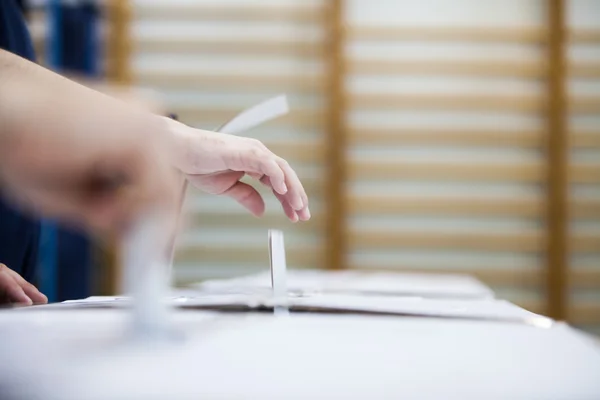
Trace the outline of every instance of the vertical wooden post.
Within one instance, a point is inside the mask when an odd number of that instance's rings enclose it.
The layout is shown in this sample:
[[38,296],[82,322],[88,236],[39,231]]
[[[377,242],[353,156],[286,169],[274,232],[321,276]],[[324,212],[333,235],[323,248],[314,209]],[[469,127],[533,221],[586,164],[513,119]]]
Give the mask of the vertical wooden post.
[[[132,79],[130,57],[131,46],[129,33],[131,18],[131,8],[129,0],[111,0],[107,3],[108,27],[108,34],[105,46],[105,53],[108,62],[106,74],[108,81],[113,84],[124,85],[130,84]],[[101,278],[101,292],[105,295],[115,295],[121,290],[120,286],[121,278],[120,251],[119,244],[116,239],[110,241],[99,255],[102,271],[98,274]]]
[[548,137],[547,160],[548,164],[547,219],[548,232],[547,241],[547,272],[546,276],[547,304],[547,314],[556,319],[563,320],[567,318],[568,284],[568,158],[569,150],[567,132],[567,120],[565,78],[566,71],[565,50],[566,31],[565,20],[565,0],[548,0],[548,29],[549,33],[548,50],[549,65],[548,98]]
[[108,66],[107,77],[112,83],[121,84],[127,84],[131,83],[131,75],[130,58],[131,42],[129,32],[132,11],[129,0],[111,0],[108,4],[108,36],[106,44],[106,53],[108,60]]
[[346,159],[345,155],[347,150],[345,126],[345,101],[344,82],[345,78],[344,45],[344,0],[329,0],[326,36],[329,45],[326,52],[328,71],[327,77],[328,81],[327,88],[328,102],[326,152],[327,159],[326,224],[326,268],[331,269],[341,269],[346,267],[345,259],[347,254],[346,237],[346,174]]

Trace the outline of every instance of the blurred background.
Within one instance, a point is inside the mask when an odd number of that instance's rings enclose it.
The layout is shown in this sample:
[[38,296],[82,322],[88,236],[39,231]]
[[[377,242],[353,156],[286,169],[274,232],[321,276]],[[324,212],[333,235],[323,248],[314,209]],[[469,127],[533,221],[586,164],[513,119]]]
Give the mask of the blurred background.
[[[290,115],[247,133],[289,161],[298,170],[311,200],[312,221],[295,225],[286,221],[275,199],[266,193],[267,211],[263,219],[255,219],[233,201],[192,191],[187,199],[189,229],[179,238],[174,279],[179,286],[206,279],[253,273],[268,269],[267,228],[284,229],[289,267],[312,268],[464,273],[476,276],[503,297],[533,311],[569,321],[586,330],[600,334],[600,1],[590,0],[248,0],[163,0],[65,1],[25,1],[40,62],[60,70],[77,70],[115,83],[145,87],[160,92],[167,110],[178,114],[181,122],[213,130],[239,111],[273,95],[287,93],[292,107]],[[110,252],[92,247],[86,294],[115,293],[119,271]],[[53,264],[52,240],[45,242],[43,263]],[[57,262],[59,270],[67,271],[76,261]],[[65,258],[76,253],[72,246],[61,253]],[[81,281],[67,279],[65,285],[81,286]]]

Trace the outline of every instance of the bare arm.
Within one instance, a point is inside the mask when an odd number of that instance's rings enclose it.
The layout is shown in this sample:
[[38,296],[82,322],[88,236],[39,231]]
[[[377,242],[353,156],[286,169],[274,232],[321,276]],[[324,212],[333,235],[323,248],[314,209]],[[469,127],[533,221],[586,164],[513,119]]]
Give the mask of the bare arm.
[[170,189],[175,181],[170,165],[191,177],[197,186],[211,193],[230,196],[258,216],[264,211],[264,203],[256,190],[238,180],[247,174],[272,187],[286,214],[292,221],[309,220],[308,199],[299,179],[287,162],[271,152],[259,141],[191,128],[78,84],[41,67],[9,53],[0,50],[0,180],[17,200],[39,212],[84,223],[95,228],[106,229],[129,217],[133,210],[157,201],[172,202],[178,191]]
[[164,134],[168,126],[162,118],[78,84],[17,56],[0,50],[0,178],[5,191],[22,205],[36,212],[84,224],[99,229],[108,229],[129,218],[135,210],[163,200],[166,194],[171,193],[172,179],[170,145]]

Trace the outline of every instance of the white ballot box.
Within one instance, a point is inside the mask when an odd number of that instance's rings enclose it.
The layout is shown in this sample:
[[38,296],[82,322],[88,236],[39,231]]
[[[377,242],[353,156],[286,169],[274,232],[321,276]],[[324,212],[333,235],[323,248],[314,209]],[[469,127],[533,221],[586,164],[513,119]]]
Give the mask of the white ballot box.
[[[96,297],[59,304],[0,311],[0,391],[2,399],[94,400],[99,399],[411,399],[544,399],[553,400],[600,399],[600,347],[598,342],[572,328],[493,297],[490,290],[473,279],[396,274],[364,276],[354,273],[315,273],[302,271],[288,276],[288,294],[284,299],[272,297],[264,275],[200,285],[196,290],[173,291],[167,299],[172,337],[155,340],[133,340],[128,335],[130,297]],[[272,312],[281,305],[290,312],[283,315]]]
[[67,304],[0,312],[0,349],[3,361],[0,366],[0,388],[3,398],[84,400],[107,399],[456,399],[590,400],[600,398],[600,349],[597,342],[562,323],[539,326],[514,321],[406,316],[385,316],[373,314],[292,312],[283,317],[267,312],[218,312],[193,309],[176,309],[171,316],[172,327],[179,334],[169,341],[129,342],[124,334],[127,312],[119,307],[95,308]]

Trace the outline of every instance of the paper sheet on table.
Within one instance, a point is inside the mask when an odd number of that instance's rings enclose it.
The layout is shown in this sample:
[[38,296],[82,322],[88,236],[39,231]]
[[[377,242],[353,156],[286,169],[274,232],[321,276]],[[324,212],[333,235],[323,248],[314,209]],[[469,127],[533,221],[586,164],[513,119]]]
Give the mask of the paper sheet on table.
[[[287,270],[287,285],[290,292],[295,293],[353,293],[367,295],[399,295],[418,296],[436,298],[462,298],[466,299],[485,298],[493,298],[494,294],[491,289],[472,277],[463,275],[449,275],[402,273],[377,273],[350,271]],[[262,293],[270,286],[270,276],[267,272],[231,279],[206,281],[193,286],[198,290],[210,293]]]
[[[288,297],[284,303],[293,312],[338,313],[348,313],[399,316],[413,316],[493,321],[523,323],[541,327],[549,327],[553,324],[551,319],[530,312],[504,300],[489,299],[467,300],[436,299],[416,297],[368,296],[329,294],[315,294],[302,297]],[[172,306],[183,309],[190,309],[224,311],[250,311],[271,310],[282,303],[269,294],[259,295],[237,294],[218,294],[186,293],[186,295],[169,297]],[[65,308],[80,307],[88,308],[127,307],[130,301],[127,297],[93,297],[86,299],[62,303]]]

